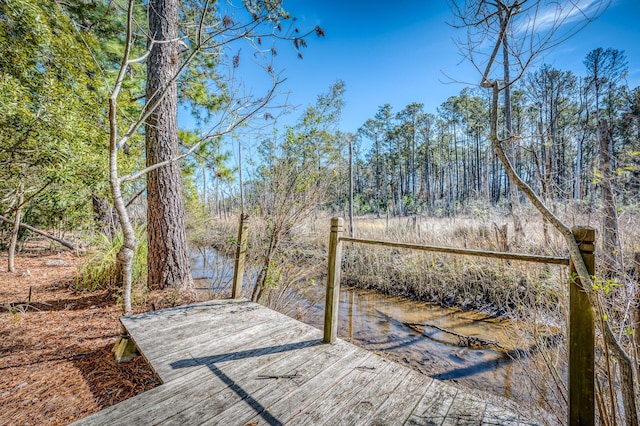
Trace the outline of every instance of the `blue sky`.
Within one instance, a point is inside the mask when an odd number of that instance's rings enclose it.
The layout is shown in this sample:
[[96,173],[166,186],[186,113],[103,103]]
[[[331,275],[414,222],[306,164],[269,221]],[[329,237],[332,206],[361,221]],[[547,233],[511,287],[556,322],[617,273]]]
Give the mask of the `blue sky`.
[[[435,113],[437,107],[449,97],[456,95],[465,87],[480,82],[479,74],[461,55],[453,40],[465,37],[465,32],[446,24],[452,21],[452,14],[445,0],[397,0],[393,1],[337,0],[284,0],[285,8],[297,19],[296,24],[303,31],[313,29],[317,24],[324,29],[325,37],[308,36],[308,48],[302,49],[304,59],[298,59],[290,41],[278,41],[274,68],[285,79],[275,103],[285,103],[298,108],[278,119],[277,125],[293,124],[304,108],[314,103],[318,95],[324,93],[338,78],[346,83],[345,103],[340,130],[353,133],[385,103],[391,104],[395,113],[411,102],[424,103],[426,111]],[[583,61],[589,51],[599,47],[625,50],[629,64],[628,85],[633,88],[640,85],[640,0],[612,0],[610,6],[601,16],[572,38],[544,54],[530,70],[547,63],[561,70],[571,70],[580,76],[585,74]],[[238,72],[244,76],[244,87],[256,94],[264,93],[267,81],[265,72],[251,63],[250,46],[240,46],[243,54]],[[193,121],[183,110],[178,117],[182,127],[193,127]],[[598,0],[560,0],[563,2],[576,1],[587,4]]]
[[[302,50],[305,59],[300,60],[284,46],[276,58],[276,67],[287,80],[282,89],[289,92],[289,103],[303,108],[314,102],[318,94],[326,92],[329,86],[339,78],[346,83],[346,102],[341,125],[341,130],[355,132],[366,120],[374,115],[380,105],[390,103],[396,112],[411,102],[425,103],[425,110],[432,112],[450,96],[457,95],[466,84],[452,82],[449,76],[463,82],[474,83],[479,81],[479,75],[462,57],[453,42],[454,38],[464,37],[464,31],[453,28],[446,23],[451,21],[451,13],[445,0],[403,0],[373,2],[360,0],[287,0],[284,7],[298,19],[299,28],[304,29],[320,25],[326,33],[326,38],[308,37],[308,48]],[[599,47],[625,50],[629,63],[628,83],[632,87],[640,86],[640,0],[613,0],[608,10],[574,37],[545,54],[536,65],[546,62],[562,70],[571,70],[580,75],[584,74],[583,60],[589,51]]]

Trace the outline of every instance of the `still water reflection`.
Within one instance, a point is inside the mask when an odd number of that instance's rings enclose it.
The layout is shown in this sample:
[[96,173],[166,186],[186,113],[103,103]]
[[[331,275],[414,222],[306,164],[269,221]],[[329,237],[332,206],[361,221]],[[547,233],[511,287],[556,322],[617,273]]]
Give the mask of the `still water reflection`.
[[[530,401],[544,398],[530,388],[522,358],[538,355],[523,343],[516,327],[508,320],[491,317],[482,313],[441,307],[400,297],[389,296],[374,291],[349,288],[342,288],[340,296],[339,321],[338,335],[372,351],[377,352],[408,364],[432,377],[456,382],[472,388],[485,390],[508,397]],[[287,306],[287,314],[297,313],[296,318],[322,329],[324,316],[324,285],[299,290],[289,298],[294,306]],[[213,280],[201,282],[200,286],[214,287],[226,292],[232,275],[227,266],[222,267],[220,258],[210,252],[196,254],[191,258],[195,276],[213,276],[212,270],[222,270],[223,279],[219,272]],[[467,345],[460,336],[472,338],[477,342],[491,344]]]
[[[517,349],[517,340],[513,325],[507,320],[494,318],[481,313],[441,307],[404,298],[384,295],[379,292],[347,288],[341,290],[338,335],[368,349],[387,354],[396,359],[408,363],[434,378],[454,381],[471,387],[490,391],[508,397],[514,397],[526,390],[526,374],[521,364],[506,352]],[[323,306],[311,306],[305,321],[321,329],[323,322]],[[487,343],[493,342],[503,349],[499,349],[494,345],[467,345],[460,336],[476,338],[476,342]],[[528,390],[528,400],[532,393]]]

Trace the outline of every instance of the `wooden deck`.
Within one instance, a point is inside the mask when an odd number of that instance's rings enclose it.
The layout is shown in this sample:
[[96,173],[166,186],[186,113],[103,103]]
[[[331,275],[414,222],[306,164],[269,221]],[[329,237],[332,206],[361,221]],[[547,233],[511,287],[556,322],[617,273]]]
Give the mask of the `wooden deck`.
[[218,300],[122,318],[122,322],[163,383],[158,387],[79,421],[76,425],[154,425],[158,424],[257,425],[304,425],[483,424],[538,424],[519,412],[512,402],[475,391],[464,390],[433,379],[341,340],[333,345],[323,344],[321,331],[247,300]]

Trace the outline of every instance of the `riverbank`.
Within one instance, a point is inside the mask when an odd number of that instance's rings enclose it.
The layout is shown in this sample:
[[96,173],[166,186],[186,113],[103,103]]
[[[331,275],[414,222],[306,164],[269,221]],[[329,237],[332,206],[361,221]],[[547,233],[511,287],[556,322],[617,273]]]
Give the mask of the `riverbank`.
[[[420,305],[419,310],[426,310],[424,303],[481,316],[478,322],[454,319],[444,324],[429,318],[415,321],[385,313],[385,308],[374,307],[371,315],[365,314],[369,308],[341,300],[341,322],[339,336],[412,367],[428,375],[513,398],[522,404],[564,416],[566,392],[565,308],[568,304],[567,267],[419,252],[385,247],[372,247],[343,243],[342,287],[352,286],[365,291],[373,290],[384,299],[401,299],[403,303]],[[545,235],[541,221],[527,220],[527,238],[515,237],[503,223],[508,217],[495,217],[491,221],[468,218],[369,218],[356,219],[355,237],[367,239],[556,256],[565,256],[562,240],[551,232]],[[326,276],[329,217],[319,217],[294,228],[287,236],[287,242],[271,263],[271,271],[278,280],[265,291],[261,303],[318,327],[323,323],[316,317],[323,305],[322,293]],[[497,348],[471,348],[464,342],[482,338],[483,323],[496,318],[511,323],[501,332],[517,342]],[[221,221],[214,224],[210,247],[215,247],[221,257],[233,256],[238,223]],[[258,265],[267,225],[254,218],[249,221],[248,265]],[[244,297],[251,297],[255,276],[245,280]],[[302,292],[308,303],[301,303],[291,296]],[[460,333],[457,327],[466,324],[472,325]],[[229,284],[218,288],[230,294]],[[342,297],[351,297],[351,291],[344,291]],[[487,340],[501,340],[492,335]],[[249,274],[258,274],[255,267]]]
[[[343,247],[342,268],[342,285],[366,289],[373,289],[383,293],[432,303],[445,307],[457,307],[467,310],[477,310],[496,316],[525,319],[535,310],[539,322],[542,318],[539,313],[548,314],[550,321],[560,325],[565,320],[556,307],[567,302],[566,282],[568,271],[566,267],[415,251],[402,249],[345,243]],[[543,236],[542,223],[528,222],[526,240],[521,230],[518,236],[506,225],[498,225],[509,218],[499,217],[489,220],[418,217],[392,219],[367,217],[356,219],[354,235],[358,238],[495,251],[507,251],[538,255],[565,256],[566,252],[560,237],[551,233]],[[318,217],[294,228],[270,261],[270,285],[264,291],[260,302],[279,310],[280,299],[293,289],[313,285],[324,280],[326,275],[329,217]],[[216,221],[206,240],[207,246],[215,248],[222,257],[233,257],[238,224],[234,221]],[[247,252],[247,264],[259,272],[263,257],[267,224],[251,217],[248,227],[249,248]],[[255,289],[246,287],[246,296],[250,297]],[[250,287],[255,280],[248,279]]]

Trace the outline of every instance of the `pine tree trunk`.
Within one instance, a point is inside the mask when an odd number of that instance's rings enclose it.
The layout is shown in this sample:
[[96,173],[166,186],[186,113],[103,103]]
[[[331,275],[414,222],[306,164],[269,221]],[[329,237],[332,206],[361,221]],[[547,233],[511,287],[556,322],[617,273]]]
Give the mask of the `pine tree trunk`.
[[431,212],[432,206],[432,202],[433,198],[432,193],[433,192],[431,182],[432,182],[430,174],[431,173],[430,166],[431,161],[430,157],[430,153],[429,142],[430,136],[428,135],[425,142],[425,159],[424,176],[425,198],[426,202],[428,211]]
[[[170,81],[176,75],[180,61],[180,47],[178,43],[178,0],[150,0],[149,5],[149,29],[152,40],[160,42],[154,44],[148,57],[146,99],[148,104],[158,104],[146,122],[146,149],[148,166],[176,158],[179,154],[179,148],[177,128],[177,90],[175,82]],[[183,198],[181,170],[179,162],[173,162],[150,172],[147,177],[148,217],[148,284],[150,289],[160,289],[170,287],[186,289],[191,287],[192,283],[185,229],[185,210]]]
[[349,236],[352,237],[354,236],[354,182],[353,159],[353,138],[349,137],[348,141],[349,145],[349,189],[348,187],[349,195]]
[[603,211],[602,225],[603,267],[603,275],[607,278],[615,277],[619,269],[618,256],[619,243],[618,240],[618,223],[615,198],[612,186],[611,156],[609,147],[611,142],[611,136],[609,130],[608,124],[605,120],[601,120],[598,124],[598,136],[600,148],[600,162],[601,184]]
[[581,136],[579,140],[576,155],[576,160],[574,176],[574,200],[579,202],[582,201],[583,190],[582,189],[582,172],[583,162],[584,140],[584,136]]
[[18,235],[20,227],[21,218],[22,210],[22,205],[24,202],[24,187],[23,182],[20,182],[18,193],[17,208],[16,208],[14,224],[11,234],[10,242],[8,250],[8,272],[15,273],[15,255],[17,244]]

